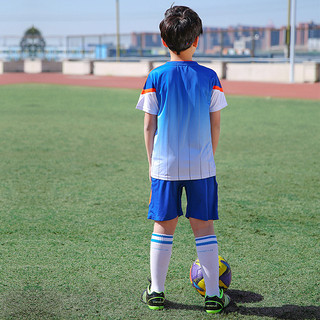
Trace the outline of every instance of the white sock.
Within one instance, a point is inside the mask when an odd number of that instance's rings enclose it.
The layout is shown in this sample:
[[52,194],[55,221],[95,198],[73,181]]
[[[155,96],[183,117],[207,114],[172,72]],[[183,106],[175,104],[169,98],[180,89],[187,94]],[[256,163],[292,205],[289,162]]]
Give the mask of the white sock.
[[215,235],[210,235],[206,236],[200,237],[195,238],[197,252],[202,271],[206,289],[206,295],[211,296],[220,296],[219,287],[219,268],[218,247],[217,240]]
[[153,233],[151,238],[150,255],[150,260],[151,282],[151,292],[155,291],[156,292],[164,292],[164,287],[167,273],[172,251],[173,237],[172,235],[158,234]]

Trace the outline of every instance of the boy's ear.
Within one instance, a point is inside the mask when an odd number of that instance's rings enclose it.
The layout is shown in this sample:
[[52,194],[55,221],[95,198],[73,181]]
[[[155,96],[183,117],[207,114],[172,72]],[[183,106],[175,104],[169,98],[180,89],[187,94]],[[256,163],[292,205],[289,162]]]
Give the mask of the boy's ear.
[[162,44],[166,47],[168,47],[164,40],[161,38]]
[[193,44],[191,45],[197,48],[199,40],[199,36],[197,36]]

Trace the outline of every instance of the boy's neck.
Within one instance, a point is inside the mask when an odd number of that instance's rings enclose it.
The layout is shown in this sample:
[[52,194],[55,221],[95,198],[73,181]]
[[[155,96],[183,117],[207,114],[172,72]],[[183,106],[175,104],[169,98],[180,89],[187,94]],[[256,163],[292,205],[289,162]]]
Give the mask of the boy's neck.
[[179,55],[177,53],[170,50],[169,49],[171,60],[169,61],[192,61],[192,58],[196,48],[195,48],[192,46],[186,50],[182,51]]

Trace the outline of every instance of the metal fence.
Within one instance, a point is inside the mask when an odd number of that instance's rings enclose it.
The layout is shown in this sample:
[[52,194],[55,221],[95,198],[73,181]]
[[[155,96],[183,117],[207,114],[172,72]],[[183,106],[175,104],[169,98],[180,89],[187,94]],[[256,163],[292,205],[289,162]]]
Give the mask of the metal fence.
[[[167,49],[162,46],[159,33],[132,33],[130,34],[121,34],[119,46],[118,46],[116,34],[87,35],[71,36],[64,37],[60,36],[55,36],[45,37],[46,44],[44,52],[39,54],[38,58],[49,60],[78,59],[101,60],[115,59],[118,53],[121,59],[139,59],[145,57],[156,57],[161,58],[169,55]],[[231,28],[228,29],[206,28],[200,38],[199,46],[196,52],[196,56],[211,58],[239,58],[243,57],[288,58],[289,33],[285,27],[277,29],[273,28],[259,28],[245,27]],[[306,24],[296,28],[296,39],[295,48],[297,56],[303,56],[308,60],[320,59],[320,25],[310,24]],[[26,54],[21,52],[20,44],[21,38],[16,36],[7,36],[5,37],[0,37],[0,59],[5,60],[19,60],[27,58]]]

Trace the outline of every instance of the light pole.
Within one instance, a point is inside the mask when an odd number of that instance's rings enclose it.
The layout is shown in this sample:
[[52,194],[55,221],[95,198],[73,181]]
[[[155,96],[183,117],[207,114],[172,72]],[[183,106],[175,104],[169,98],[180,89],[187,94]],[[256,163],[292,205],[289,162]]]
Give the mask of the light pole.
[[293,83],[294,83],[294,77],[295,51],[295,39],[296,19],[296,0],[291,0],[291,19],[290,46],[290,82]]
[[288,17],[287,21],[286,38],[287,51],[286,53],[288,59],[290,56],[290,29],[291,15],[290,17],[291,11],[291,0],[288,0],[288,14],[287,12]]
[[119,61],[120,59],[120,30],[119,13],[119,0],[116,0],[116,60]]

